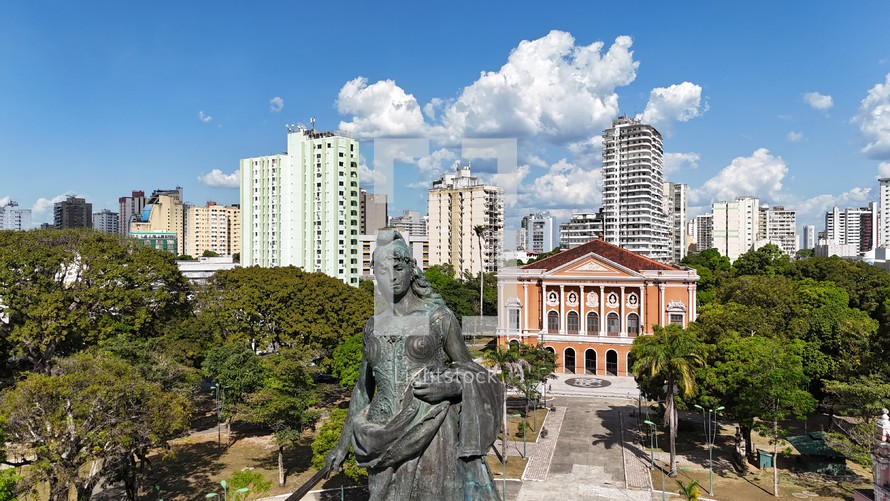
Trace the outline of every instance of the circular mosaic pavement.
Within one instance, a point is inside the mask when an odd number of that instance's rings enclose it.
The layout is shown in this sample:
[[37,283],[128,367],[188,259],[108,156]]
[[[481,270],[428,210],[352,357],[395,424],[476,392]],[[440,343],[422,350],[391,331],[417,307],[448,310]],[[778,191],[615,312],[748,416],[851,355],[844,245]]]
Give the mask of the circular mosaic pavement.
[[604,380],[596,378],[587,377],[585,378],[571,378],[566,380],[565,383],[571,386],[579,387],[584,388],[603,388],[611,385],[611,382]]

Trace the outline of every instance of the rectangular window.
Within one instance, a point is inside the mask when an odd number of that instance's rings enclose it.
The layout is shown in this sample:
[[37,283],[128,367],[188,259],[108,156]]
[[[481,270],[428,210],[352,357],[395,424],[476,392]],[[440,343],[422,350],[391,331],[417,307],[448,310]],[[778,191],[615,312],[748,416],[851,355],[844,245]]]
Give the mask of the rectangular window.
[[519,331],[520,310],[518,309],[508,309],[508,329],[511,331]]
[[684,316],[681,314],[675,314],[671,313],[670,316],[669,323],[672,325],[678,325],[682,327],[684,322]]

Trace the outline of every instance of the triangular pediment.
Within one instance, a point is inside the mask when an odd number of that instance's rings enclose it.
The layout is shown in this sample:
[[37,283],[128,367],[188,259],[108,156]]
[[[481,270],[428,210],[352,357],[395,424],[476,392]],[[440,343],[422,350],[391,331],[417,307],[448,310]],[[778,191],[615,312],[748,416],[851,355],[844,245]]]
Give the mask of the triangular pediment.
[[580,257],[564,265],[550,271],[547,275],[554,276],[593,277],[606,277],[610,278],[625,277],[640,277],[640,274],[606,259],[594,253],[590,253]]

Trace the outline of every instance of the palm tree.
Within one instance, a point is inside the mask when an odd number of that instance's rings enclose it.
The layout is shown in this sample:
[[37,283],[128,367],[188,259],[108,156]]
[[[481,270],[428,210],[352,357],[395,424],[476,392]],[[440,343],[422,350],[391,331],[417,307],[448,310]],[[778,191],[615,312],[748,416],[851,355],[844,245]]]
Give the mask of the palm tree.
[[477,238],[479,244],[480,262],[480,307],[479,311],[480,317],[484,315],[483,308],[483,293],[484,275],[485,269],[483,257],[482,239],[486,230],[486,225],[476,225],[474,228],[474,232]]
[[677,476],[675,442],[678,418],[673,396],[682,390],[685,396],[692,396],[694,389],[694,370],[704,364],[703,351],[704,347],[693,333],[676,325],[661,326],[655,325],[653,336],[640,336],[634,340],[630,356],[634,360],[632,371],[636,377],[664,377],[665,404],[664,425],[669,428],[670,454],[670,477]]

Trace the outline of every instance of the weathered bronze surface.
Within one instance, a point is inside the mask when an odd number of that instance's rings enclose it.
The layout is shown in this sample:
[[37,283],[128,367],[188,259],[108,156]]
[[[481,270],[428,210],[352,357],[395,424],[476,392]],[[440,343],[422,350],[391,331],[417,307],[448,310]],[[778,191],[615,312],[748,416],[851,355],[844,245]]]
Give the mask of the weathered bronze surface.
[[403,237],[396,230],[386,229],[379,233],[373,260],[377,286],[376,313],[365,325],[363,337],[363,353],[358,382],[353,391],[346,423],[339,444],[327,457],[327,466],[337,471],[352,445],[359,465],[368,469],[370,500],[498,500],[498,494],[484,458],[496,438],[502,418],[503,388],[499,380],[473,361],[464,342],[458,321],[425,279]]

